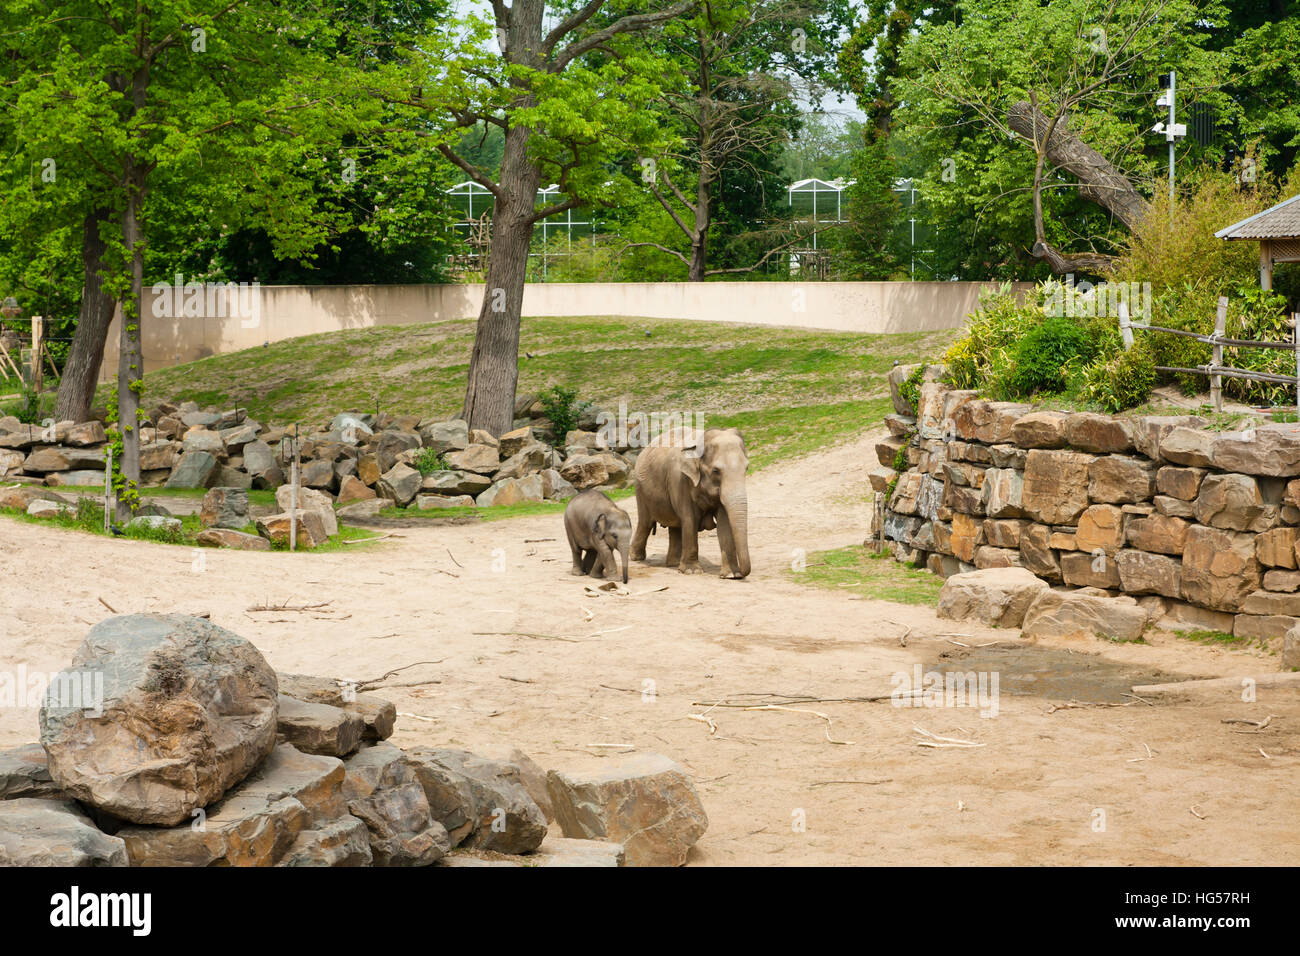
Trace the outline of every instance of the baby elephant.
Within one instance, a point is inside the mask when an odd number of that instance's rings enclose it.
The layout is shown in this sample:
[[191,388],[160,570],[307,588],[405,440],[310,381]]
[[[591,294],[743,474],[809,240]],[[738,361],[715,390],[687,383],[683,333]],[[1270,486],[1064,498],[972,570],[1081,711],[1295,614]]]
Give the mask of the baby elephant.
[[603,578],[607,572],[616,570],[613,552],[618,551],[622,565],[622,581],[626,584],[628,580],[628,559],[633,530],[630,517],[604,493],[595,489],[589,489],[572,498],[565,510],[564,523],[573,558],[573,566],[570,573],[574,575],[589,573],[592,577]]

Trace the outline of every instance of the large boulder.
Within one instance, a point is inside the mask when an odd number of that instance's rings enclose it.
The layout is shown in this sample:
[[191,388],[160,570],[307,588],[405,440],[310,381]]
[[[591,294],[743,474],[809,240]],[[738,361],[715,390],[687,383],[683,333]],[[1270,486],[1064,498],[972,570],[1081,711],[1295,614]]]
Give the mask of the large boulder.
[[1095,456],[1077,452],[1036,449],[1029,451],[1026,460],[1022,498],[1022,506],[1028,516],[1041,523],[1059,525],[1073,524],[1088,504],[1088,472]]
[[480,507],[517,504],[524,502],[539,502],[545,499],[545,489],[543,480],[540,474],[533,474],[523,478],[508,478],[497,481],[475,499],[474,503]]
[[1154,514],[1146,516],[1133,518],[1129,520],[1125,528],[1127,542],[1134,548],[1144,551],[1181,556],[1184,550],[1189,523],[1182,518],[1161,514]]
[[[331,536],[338,534],[338,525],[333,506],[333,498],[328,494],[314,489],[299,487],[297,498],[297,508],[315,512],[320,516],[326,535]],[[282,512],[289,512],[293,488],[287,485],[276,488],[275,499]]]
[[214,527],[199,532],[195,539],[196,543],[201,546],[226,548],[238,550],[263,551],[271,550],[270,541],[258,535],[246,533],[234,530]]
[[[278,685],[273,671],[252,643],[206,620],[178,614],[134,614],[111,617],[92,628],[73,658],[72,666],[51,681],[51,696],[40,711],[41,742],[49,754],[51,777],[68,795],[117,817],[138,823],[173,825],[216,800],[253,770],[275,745]],[[102,674],[102,700],[88,700],[66,692],[87,675],[94,675],[95,690]]]
[[524,785],[520,768],[508,762],[493,760],[455,749],[416,749],[407,754],[425,791],[433,817],[446,829],[452,844],[505,853],[524,853],[537,849],[546,835],[546,817]]
[[1257,589],[1261,583],[1262,571],[1255,554],[1255,536],[1196,525],[1188,528],[1183,555],[1183,590],[1186,601],[1216,610],[1235,611],[1249,594]]
[[1213,439],[1210,464],[1221,470],[1240,472],[1252,475],[1275,477],[1288,477],[1300,475],[1300,423],[1271,423],[1248,431],[1219,433]]
[[679,866],[685,863],[690,849],[706,831],[709,821],[696,791],[681,767],[665,756],[653,753],[641,753],[610,761],[597,770],[582,772],[552,770],[548,775],[548,787],[557,820],[566,838],[607,840],[623,846],[627,866]]
[[1198,522],[1212,527],[1241,531],[1262,532],[1276,525],[1279,519],[1279,508],[1277,504],[1268,502],[1261,491],[1260,484],[1254,477],[1242,474],[1216,474],[1207,476],[1201,484],[1194,506]]
[[1089,467],[1088,497],[1094,502],[1120,504],[1147,501],[1156,493],[1156,467],[1154,463],[1137,458],[1117,455],[1107,455],[1097,458]]
[[357,692],[355,682],[313,676],[284,673],[277,673],[280,693],[298,700],[342,709],[356,714],[364,721],[363,739],[375,741],[386,739],[392,735],[395,726],[396,712],[394,704],[373,693]]
[[246,780],[200,814],[177,826],[126,826],[116,833],[125,843],[132,866],[272,866],[284,860],[302,836],[348,818],[343,792],[344,766],[338,758],[303,754],[288,744],[278,744]]
[[961,620],[974,619],[990,626],[1019,627],[1029,607],[1040,593],[1048,589],[1049,585],[1024,568],[1011,567],[979,570],[957,574],[947,578],[940,592],[937,614],[941,618]]
[[1022,631],[1024,638],[1098,636],[1125,641],[1133,641],[1140,638],[1148,623],[1148,612],[1131,598],[1112,598],[1074,592],[1045,590],[1035,600],[1025,616]]
[[165,482],[165,488],[198,488],[207,487],[220,466],[216,457],[207,451],[198,450],[186,452],[180,456],[171,474]]
[[419,471],[403,463],[397,463],[383,474],[375,486],[378,496],[391,501],[398,507],[407,507],[421,488],[422,477]]
[[470,442],[463,450],[450,452],[444,455],[444,459],[451,469],[485,475],[489,475],[496,471],[500,464],[498,448],[485,442]]
[[74,801],[32,798],[18,798],[0,801],[0,866],[85,867],[128,866],[128,857],[124,841],[99,831]]
[[439,453],[462,450],[466,448],[469,442],[469,431],[467,421],[457,419],[448,421],[421,423],[417,429],[424,447],[433,449]]
[[1132,422],[1128,420],[1090,412],[1079,412],[1068,415],[1065,427],[1066,442],[1072,447],[1081,451],[1104,454],[1130,452],[1134,447]]
[[1122,510],[1114,505],[1100,504],[1088,506],[1079,517],[1075,537],[1076,549],[1094,554],[1099,550],[1111,555],[1123,546],[1125,538]]
[[1131,549],[1123,549],[1114,556],[1123,591],[1130,594],[1156,594],[1177,600],[1182,597],[1182,563],[1178,558]]
[[350,814],[363,821],[367,827],[374,866],[427,866],[442,858],[450,849],[450,840],[444,827],[433,819],[424,789],[406,755],[396,747],[381,743],[363,748],[345,762],[344,794]]
[[0,751],[0,800],[7,800],[19,797],[34,797],[57,796],[59,792],[49,773],[48,756],[39,744],[35,743]]
[[282,738],[304,753],[342,757],[352,753],[360,744],[364,730],[364,721],[358,714],[322,703],[304,701],[281,694],[279,698],[277,731]]
[[200,511],[200,523],[206,528],[222,528],[239,530],[250,523],[248,493],[244,489],[217,487],[208,491],[203,498]]
[[255,522],[259,534],[274,544],[289,545],[292,532],[296,534],[295,547],[303,549],[311,549],[327,543],[329,537],[320,512],[299,508],[296,513],[296,532],[290,512],[258,517]]

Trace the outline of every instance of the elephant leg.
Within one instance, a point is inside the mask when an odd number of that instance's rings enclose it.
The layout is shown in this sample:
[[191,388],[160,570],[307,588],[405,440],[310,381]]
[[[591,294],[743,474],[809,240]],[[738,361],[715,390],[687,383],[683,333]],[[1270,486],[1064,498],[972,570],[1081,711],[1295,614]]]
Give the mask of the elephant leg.
[[682,547],[682,530],[679,525],[678,527],[669,527],[669,546],[665,564],[666,568],[676,566],[680,562]]
[[630,555],[632,560],[646,561],[646,549],[648,538],[653,528],[653,523],[650,518],[648,506],[638,500],[638,512],[637,525],[632,542]]
[[590,577],[604,579],[607,570],[615,570],[615,565],[611,550],[601,541],[597,540],[595,544],[595,549],[593,553],[595,557],[593,565],[590,570]]
[[680,531],[682,552],[678,569],[681,573],[693,574],[702,572],[698,559],[698,530],[694,513],[689,511],[683,518]]
[[572,565],[570,574],[576,576],[584,574],[583,566],[582,549],[576,542],[571,532],[568,536],[568,540],[572,556]]
[[586,549],[583,554],[583,559],[581,567],[581,573],[585,574],[591,571],[597,559],[597,555],[594,549]]
[[738,562],[736,558],[734,541],[731,531],[729,520],[724,510],[719,510],[716,514],[716,522],[721,555],[721,562],[720,577],[727,578],[735,576]]

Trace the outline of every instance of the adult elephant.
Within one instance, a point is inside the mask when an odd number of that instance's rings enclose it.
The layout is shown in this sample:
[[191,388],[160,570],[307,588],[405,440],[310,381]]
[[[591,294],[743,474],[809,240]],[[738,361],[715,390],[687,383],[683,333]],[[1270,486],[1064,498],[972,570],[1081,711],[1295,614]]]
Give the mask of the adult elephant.
[[666,566],[677,566],[681,573],[700,573],[697,533],[716,526],[721,550],[721,578],[745,578],[751,571],[747,528],[748,510],[745,480],[748,458],[743,438],[737,429],[710,429],[705,432],[659,436],[646,447],[637,458],[635,469],[638,522],[631,549],[633,560],[645,561],[647,538],[657,525],[668,527],[670,537]]

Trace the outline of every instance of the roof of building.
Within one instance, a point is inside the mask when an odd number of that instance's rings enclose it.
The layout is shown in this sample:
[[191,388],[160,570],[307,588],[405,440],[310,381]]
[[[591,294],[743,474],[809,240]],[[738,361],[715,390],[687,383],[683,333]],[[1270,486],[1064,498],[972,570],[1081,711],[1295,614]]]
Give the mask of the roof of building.
[[1216,232],[1214,236],[1227,240],[1255,240],[1289,238],[1300,238],[1300,194]]

